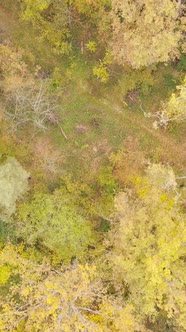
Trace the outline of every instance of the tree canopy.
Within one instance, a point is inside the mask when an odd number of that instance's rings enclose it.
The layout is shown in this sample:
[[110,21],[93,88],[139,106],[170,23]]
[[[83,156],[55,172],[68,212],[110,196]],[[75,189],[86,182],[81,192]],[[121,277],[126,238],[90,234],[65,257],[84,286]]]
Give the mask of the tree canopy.
[[181,33],[179,30],[179,23],[178,2],[169,0],[157,1],[153,0],[135,1],[112,0],[112,9],[111,13],[112,17],[112,27],[113,33],[111,45],[112,54],[116,62],[123,65],[128,64],[134,68],[138,68],[141,66],[147,66],[157,62],[166,62],[178,56],[179,52],[179,42],[181,38]]
[[5,155],[0,155],[0,189],[1,187],[0,196],[0,217],[3,219],[8,217],[15,212],[16,205],[16,201],[24,194],[27,188],[29,175],[15,158],[9,157]]
[[176,183],[173,171],[167,167],[156,165],[152,165],[147,169],[145,178],[136,178],[136,189],[137,197],[132,198],[126,192],[121,192],[116,198],[116,220],[109,235],[112,246],[112,251],[109,257],[113,271],[113,279],[115,285],[126,288],[127,295],[125,300],[133,304],[137,315],[140,321],[145,321],[147,316],[151,322],[157,320],[162,310],[167,316],[167,320],[173,320],[173,325],[175,325],[177,331],[183,331],[186,327],[185,325],[184,290],[186,280],[184,276],[184,265],[185,241],[186,237],[185,228],[185,217],[182,212],[176,190]]
[[185,157],[186,83],[185,0],[0,0],[0,332],[186,332],[186,282],[185,271],[186,253],[185,249],[186,239],[186,168]]
[[30,202],[23,202],[19,204],[15,218],[16,230],[17,236],[25,241],[29,245],[34,245],[37,243],[52,251],[64,261],[70,261],[71,258],[75,257],[82,258],[85,254],[89,244],[92,244],[92,232],[90,223],[85,217],[81,215],[76,206],[74,206],[72,202],[67,203],[68,198],[63,196],[60,192],[56,192],[54,195],[44,194],[36,194]]

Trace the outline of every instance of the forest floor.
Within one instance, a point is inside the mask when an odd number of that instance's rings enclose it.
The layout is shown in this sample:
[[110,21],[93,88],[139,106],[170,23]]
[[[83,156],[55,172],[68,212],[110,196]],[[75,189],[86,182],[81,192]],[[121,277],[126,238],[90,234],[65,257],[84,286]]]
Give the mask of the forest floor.
[[[160,100],[167,97],[174,90],[165,79],[168,75],[172,77],[182,75],[174,68],[159,66],[154,85],[147,95],[137,97],[136,101],[125,101],[120,90],[114,90],[111,84],[102,86],[94,80],[94,86],[90,82],[90,72],[78,58],[74,60],[72,86],[66,87],[66,91],[61,100],[61,125],[68,139],[62,135],[58,127],[52,127],[46,132],[37,136],[30,140],[25,131],[18,140],[22,145],[21,150],[15,146],[14,153],[25,162],[26,159],[32,168],[35,159],[40,160],[39,164],[47,177],[49,172],[54,173],[58,166],[62,175],[71,173],[76,178],[81,178],[85,181],[91,180],[101,165],[109,163],[112,154],[122,150],[125,160],[126,180],[128,175],[139,171],[149,162],[160,162],[171,165],[180,176],[186,171],[186,143],[184,139],[186,132],[185,124],[174,124],[165,130],[161,128],[156,130],[152,127],[153,119],[145,118],[141,108],[152,113],[160,108]],[[34,52],[34,46],[33,36],[29,35],[29,31],[21,31],[21,26],[15,28],[14,18],[0,6],[0,24],[1,34],[11,35],[21,47],[25,47],[30,53]],[[38,51],[42,56],[41,63],[52,66],[60,60],[47,56],[47,49],[42,54],[42,48]],[[5,133],[2,136],[3,142],[0,147],[6,142],[7,149],[12,144]],[[28,152],[32,154],[31,163]]]

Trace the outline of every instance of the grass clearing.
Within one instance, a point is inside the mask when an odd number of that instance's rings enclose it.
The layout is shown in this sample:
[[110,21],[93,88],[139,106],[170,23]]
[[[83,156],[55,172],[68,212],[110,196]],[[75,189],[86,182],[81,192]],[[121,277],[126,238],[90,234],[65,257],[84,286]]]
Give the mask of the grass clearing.
[[[68,141],[62,138],[59,132],[53,131],[53,136],[56,143],[62,150],[66,160],[64,166],[68,172],[72,172],[76,177],[84,177],[86,173],[95,175],[95,168],[98,169],[102,163],[107,162],[111,153],[123,148],[127,148],[125,141],[127,137],[132,137],[134,141],[136,138],[139,143],[138,150],[143,151],[147,159],[152,162],[161,162],[173,164],[173,159],[177,168],[182,170],[185,166],[185,158],[183,154],[183,142],[181,136],[185,129],[183,125],[180,133],[178,129],[180,125],[176,125],[177,130],[173,134],[168,130],[160,129],[157,131],[152,128],[152,120],[145,118],[138,104],[132,105],[128,107],[121,102],[116,104],[109,99],[119,100],[118,96],[113,94],[107,99],[98,97],[83,91],[76,86],[76,90],[69,92],[70,100],[65,101],[63,107],[62,125],[64,130],[68,137]],[[146,102],[145,98],[142,102]],[[147,98],[147,105],[149,101]]]
[[[160,129],[156,131],[152,127],[152,119],[145,118],[140,108],[140,104],[146,112],[154,112],[158,110],[162,100],[166,100],[183,77],[183,72],[172,66],[158,65],[154,72],[137,71],[130,76],[130,71],[126,74],[118,69],[111,79],[107,84],[102,84],[95,79],[92,74],[92,64],[77,53],[75,57],[62,57],[53,53],[45,41],[37,42],[36,33],[30,26],[22,23],[16,24],[16,30],[10,16],[6,16],[6,11],[1,11],[2,21],[8,33],[14,31],[13,40],[16,44],[24,49],[27,56],[25,59],[29,66],[40,65],[46,74],[52,77],[51,86],[54,90],[62,87],[60,94],[60,105],[61,125],[68,139],[62,135],[58,126],[51,126],[46,134],[39,134],[43,139],[47,135],[51,140],[49,150],[54,146],[53,156],[59,155],[62,159],[61,174],[71,174],[77,179],[81,178],[87,181],[94,178],[102,164],[107,164],[112,153],[122,149],[128,150],[131,155],[138,154],[142,157],[136,159],[140,166],[143,158],[152,162],[161,162],[173,164],[176,171],[181,172],[186,168],[185,161],[183,138],[185,134],[185,124],[174,124],[166,130]],[[126,84],[129,79],[131,88],[137,86],[137,96],[135,102],[125,102],[123,93],[126,89],[121,84]],[[148,86],[142,86],[140,75],[148,78]],[[128,146],[130,140],[139,144]],[[34,141],[30,143],[33,148]],[[126,165],[128,161],[126,156]]]

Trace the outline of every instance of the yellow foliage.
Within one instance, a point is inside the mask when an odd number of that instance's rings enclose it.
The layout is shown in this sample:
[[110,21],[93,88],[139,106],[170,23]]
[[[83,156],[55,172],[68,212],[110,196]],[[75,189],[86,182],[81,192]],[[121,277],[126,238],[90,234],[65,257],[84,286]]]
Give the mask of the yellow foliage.
[[166,117],[168,121],[177,120],[182,120],[186,119],[186,76],[185,78],[182,85],[178,86],[177,87],[177,93],[173,93],[170,98],[168,102],[163,104],[162,107],[162,112],[164,112],[164,117]]
[[88,51],[89,50],[91,52],[95,52],[97,47],[97,43],[94,41],[90,40],[90,41],[85,44],[85,45]]
[[[160,165],[151,165],[147,168],[145,177],[135,179],[137,198],[134,199],[124,192],[117,195],[115,203],[117,223],[113,223],[113,228],[110,232],[109,237],[112,250],[108,255],[113,271],[113,282],[116,288],[122,291],[123,285],[127,285],[127,289],[129,293],[129,303],[132,303],[138,316],[143,321],[144,317],[149,316],[153,321],[158,315],[159,310],[167,310],[167,316],[171,314],[180,330],[183,323],[182,318],[185,312],[185,300],[184,295],[185,279],[182,258],[185,254],[185,249],[183,245],[186,242],[185,217],[179,208],[175,177],[173,171],[168,167]],[[177,278],[180,272],[181,277]]]
[[93,67],[93,75],[97,77],[99,80],[100,78],[100,81],[104,83],[107,82],[109,75],[106,67],[102,61],[100,59],[100,63],[97,66]]
[[10,266],[6,265],[2,265],[0,268],[0,284],[5,284],[8,280],[11,274],[11,271]]
[[97,77],[101,82],[106,83],[108,80],[109,76],[108,67],[111,63],[111,55],[109,50],[106,50],[104,58],[99,60],[99,64],[97,66],[93,67],[93,75]]
[[23,20],[35,20],[39,16],[41,11],[47,8],[50,3],[50,0],[24,0],[24,2],[25,10],[23,11],[22,12],[20,16]]
[[[34,331],[39,331],[42,325],[43,331],[56,331],[73,332],[77,327],[81,330],[86,328],[91,332],[101,332],[100,327],[89,318],[89,310],[94,314],[93,302],[94,302],[101,286],[97,280],[97,274],[95,266],[84,265],[78,265],[75,267],[68,267],[62,271],[53,270],[50,266],[44,263],[40,265],[32,262],[20,256],[18,248],[9,244],[1,251],[0,258],[2,262],[10,265],[10,275],[14,273],[16,266],[16,271],[20,276],[19,282],[11,287],[5,303],[1,309],[0,318],[1,331],[6,331],[7,327],[12,331],[17,329],[18,331],[22,329],[26,332]],[[7,278],[7,271],[3,270],[3,283]],[[0,295],[0,303],[4,299]],[[13,298],[18,294],[19,298]],[[21,325],[18,323],[22,321]]]
[[113,37],[111,43],[110,42],[113,57],[120,65],[129,64],[134,68],[138,68],[142,66],[147,66],[156,62],[165,62],[179,54],[178,48],[181,37],[181,32],[179,28],[180,23],[178,19],[177,2],[169,0],[154,0],[152,1],[146,0],[128,1],[112,0],[112,12],[111,10]]

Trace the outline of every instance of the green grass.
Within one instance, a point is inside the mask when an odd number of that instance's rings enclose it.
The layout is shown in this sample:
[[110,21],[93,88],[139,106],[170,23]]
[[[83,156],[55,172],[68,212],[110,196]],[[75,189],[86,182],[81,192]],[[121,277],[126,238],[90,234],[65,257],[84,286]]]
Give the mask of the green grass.
[[[100,90],[98,95],[82,89],[83,82],[79,87],[78,82],[74,82],[73,87],[68,91],[69,96],[64,98],[61,124],[69,140],[64,139],[59,131],[54,130],[53,135],[55,143],[62,149],[66,160],[64,166],[68,172],[72,172],[77,177],[84,177],[86,172],[91,172],[93,158],[95,159],[99,157],[99,163],[105,162],[111,152],[122,148],[124,140],[129,136],[131,136],[139,141],[139,149],[145,152],[150,160],[154,160],[158,161],[159,150],[164,149],[163,136],[181,141],[180,126],[176,124],[176,129],[174,128],[173,133],[168,131],[160,130],[157,133],[152,127],[153,120],[145,118],[140,108],[140,104],[133,104],[126,106],[122,102],[117,89],[110,89],[110,95],[108,95],[108,88],[103,87],[104,93],[104,98],[100,96]],[[152,102],[156,97],[156,105],[160,103],[161,98],[165,99],[173,90],[175,83],[174,77],[177,73],[170,74],[170,68],[161,66],[160,73],[156,72],[156,77],[155,84],[151,92],[148,96],[142,96],[141,101],[145,110],[154,111],[154,103]],[[79,79],[85,80],[84,85],[87,87],[86,75],[81,66],[81,71],[78,71]],[[77,126],[84,126],[85,130],[77,131]],[[161,95],[156,96],[159,90],[161,91]],[[93,153],[94,148],[99,151]],[[160,85],[164,87],[160,90]]]
[[[125,141],[127,137],[131,137],[139,142],[139,150],[144,151],[146,157],[153,161],[158,162],[162,157],[164,150],[168,149],[166,157],[166,160],[173,157],[176,144],[183,144],[184,124],[171,125],[168,131],[163,130],[155,131],[152,127],[153,120],[145,118],[140,108],[140,104],[146,112],[155,112],[160,108],[161,102],[167,99],[175,88],[182,78],[183,74],[179,67],[172,66],[158,65],[153,71],[149,69],[140,71],[133,71],[131,76],[129,68],[127,73],[119,68],[115,68],[108,83],[102,85],[92,74],[92,67],[95,61],[80,55],[77,51],[73,56],[65,57],[54,54],[51,50],[50,46],[44,41],[38,42],[35,31],[28,25],[24,22],[20,22],[13,31],[13,40],[16,45],[22,47],[25,51],[25,59],[32,70],[38,63],[51,77],[51,85],[54,90],[62,84],[63,88],[60,99],[60,110],[61,120],[60,124],[68,138],[67,141],[64,137],[57,126],[51,127],[47,135],[51,135],[54,143],[64,156],[62,173],[66,174],[71,173],[77,178],[88,178],[95,175],[95,173],[104,162],[108,163],[110,154],[125,147]],[[126,84],[130,79],[130,86],[137,89],[139,100],[137,103],[129,103],[125,105],[123,91],[126,91]],[[166,147],[167,141],[170,142],[171,149]],[[146,85],[144,85],[143,76],[145,81]],[[57,67],[57,75],[55,71]]]

